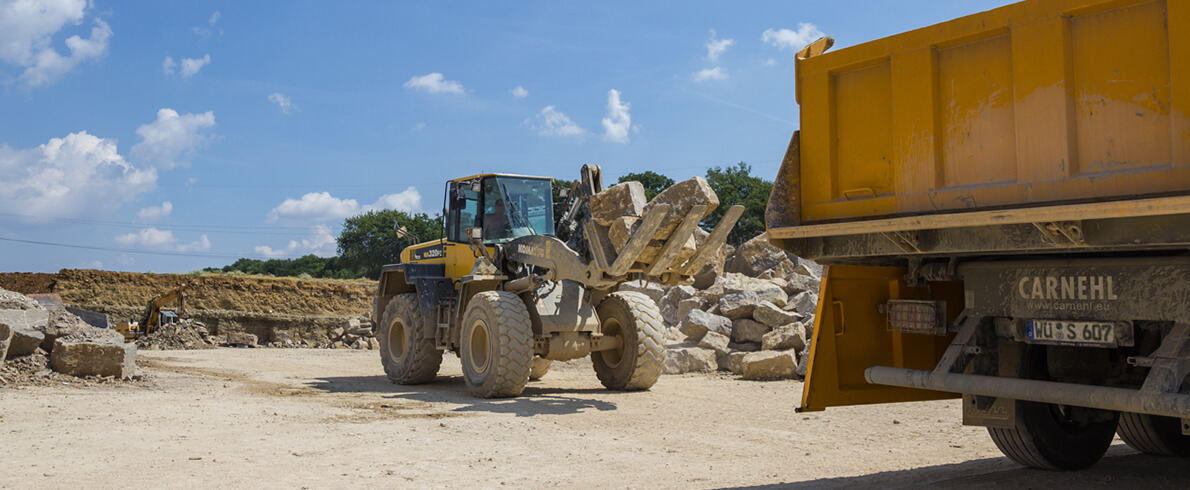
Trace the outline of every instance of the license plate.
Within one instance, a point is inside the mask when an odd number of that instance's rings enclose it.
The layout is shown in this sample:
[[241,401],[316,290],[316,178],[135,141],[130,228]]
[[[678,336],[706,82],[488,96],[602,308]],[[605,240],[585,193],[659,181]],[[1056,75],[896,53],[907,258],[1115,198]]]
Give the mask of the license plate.
[[1099,322],[1036,320],[1029,320],[1026,326],[1026,338],[1042,343],[1088,345],[1117,346],[1116,327],[1113,323]]

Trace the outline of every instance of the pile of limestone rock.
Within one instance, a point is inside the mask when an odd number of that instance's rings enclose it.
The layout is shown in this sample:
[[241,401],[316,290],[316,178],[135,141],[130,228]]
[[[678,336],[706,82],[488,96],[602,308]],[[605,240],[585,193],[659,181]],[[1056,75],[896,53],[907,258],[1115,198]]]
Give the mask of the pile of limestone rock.
[[0,289],[0,362],[18,366],[47,366],[54,372],[80,377],[91,376],[111,377],[121,379],[135,376],[136,345],[125,343],[123,336],[113,330],[93,327],[61,307],[47,308],[22,294]]
[[666,287],[656,283],[637,281],[622,284],[621,289],[641,292],[655,298],[666,326],[667,352],[664,367],[666,374],[719,370],[728,371],[748,379],[789,379],[804,376],[813,329],[822,267],[784,252],[770,245],[765,234],[761,234],[734,250],[724,250],[726,260],[713,264],[697,276],[693,284]]

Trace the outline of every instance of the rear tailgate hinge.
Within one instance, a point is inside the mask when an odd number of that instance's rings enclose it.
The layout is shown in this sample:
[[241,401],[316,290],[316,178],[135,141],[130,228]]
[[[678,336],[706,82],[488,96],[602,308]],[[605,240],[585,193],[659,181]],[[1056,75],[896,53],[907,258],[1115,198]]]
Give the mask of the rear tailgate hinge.
[[1040,231],[1047,242],[1053,245],[1071,245],[1082,246],[1086,245],[1081,221],[1061,221],[1057,222],[1034,222],[1033,225]]

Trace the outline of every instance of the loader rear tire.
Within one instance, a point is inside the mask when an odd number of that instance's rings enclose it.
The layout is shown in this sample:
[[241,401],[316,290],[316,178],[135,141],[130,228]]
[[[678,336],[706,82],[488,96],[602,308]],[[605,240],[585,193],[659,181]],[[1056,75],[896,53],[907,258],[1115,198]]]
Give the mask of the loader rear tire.
[[[1054,404],[1015,400],[1016,425],[1011,428],[987,428],[991,438],[1004,455],[1022,465],[1049,470],[1076,470],[1088,468],[1101,459],[1113,441],[1117,427],[1119,412],[1095,411],[1099,416],[1093,421],[1071,415],[1080,410],[1093,411]],[[1020,373],[1023,378],[1048,380],[1045,346],[1028,345],[1023,348]]]
[[1122,412],[1117,432],[1123,441],[1130,447],[1140,452],[1157,455],[1183,457],[1190,456],[1190,436],[1183,435],[1180,419],[1176,418],[1126,412]]
[[464,315],[460,355],[464,379],[471,392],[477,397],[488,398],[512,397],[520,394],[527,383],[533,363],[533,338],[532,325],[527,308],[522,300],[514,294],[502,291],[487,291],[476,294],[469,302]]
[[619,335],[625,339],[621,348],[607,351],[596,351],[591,354],[592,362],[598,378],[607,389],[626,391],[647,390],[653,386],[660,376],[665,353],[660,312],[653,300],[644,294],[633,292],[616,292],[611,294],[598,305],[597,312],[605,336]]
[[531,381],[537,381],[543,378],[548,372],[552,364],[551,360],[535,356],[533,359],[529,379]]
[[382,364],[388,378],[398,384],[407,385],[428,383],[436,377],[442,360],[442,352],[436,348],[432,332],[426,332],[423,321],[416,292],[394,296],[386,306],[377,334]]

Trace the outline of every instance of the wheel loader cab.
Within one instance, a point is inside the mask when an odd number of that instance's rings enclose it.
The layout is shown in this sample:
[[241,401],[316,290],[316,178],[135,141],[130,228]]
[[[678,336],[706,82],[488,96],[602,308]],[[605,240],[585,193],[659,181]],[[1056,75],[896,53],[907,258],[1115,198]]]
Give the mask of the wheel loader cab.
[[490,245],[501,244],[522,236],[555,234],[552,212],[551,178],[496,174],[476,176],[450,182],[447,191],[447,242],[468,243],[471,236],[481,237],[484,243]]

